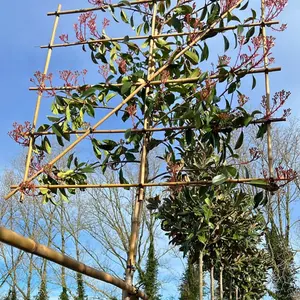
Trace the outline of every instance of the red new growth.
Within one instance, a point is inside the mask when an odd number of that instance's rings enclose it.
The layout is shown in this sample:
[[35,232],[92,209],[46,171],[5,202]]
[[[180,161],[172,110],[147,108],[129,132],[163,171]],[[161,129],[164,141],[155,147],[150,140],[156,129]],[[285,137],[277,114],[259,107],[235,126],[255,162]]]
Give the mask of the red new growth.
[[30,145],[29,144],[30,137],[30,133],[32,129],[31,123],[27,121],[26,121],[24,125],[14,122],[13,125],[14,129],[7,134],[18,143],[21,145],[26,146]]

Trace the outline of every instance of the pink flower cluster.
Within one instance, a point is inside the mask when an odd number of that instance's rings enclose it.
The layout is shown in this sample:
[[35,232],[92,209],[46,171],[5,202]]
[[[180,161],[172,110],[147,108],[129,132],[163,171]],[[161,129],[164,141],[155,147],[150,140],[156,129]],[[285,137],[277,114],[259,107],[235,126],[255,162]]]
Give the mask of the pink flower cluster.
[[16,122],[13,123],[13,127],[14,129],[12,131],[8,132],[8,135],[16,142],[20,144],[20,145],[27,146],[29,145],[30,135],[30,133],[32,129],[31,123],[28,121],[26,121],[23,125]]
[[274,20],[283,10],[287,4],[288,2],[288,0],[265,0],[266,11],[266,15],[265,20],[267,21]]
[[60,77],[64,82],[64,87],[68,87],[77,86],[78,84],[78,78],[79,78],[81,74],[83,79],[83,84],[85,84],[85,75],[87,74],[87,70],[85,68],[83,71],[79,72],[80,71],[75,71],[67,70],[59,71]]
[[[249,53],[241,53],[246,39],[244,36],[239,36],[239,41],[240,47],[238,56],[234,67],[234,71],[243,67],[248,67],[253,68],[262,66],[264,62],[264,58],[267,57],[270,65],[274,62],[274,58],[270,56],[272,55],[271,50],[275,44],[275,38],[271,36],[266,36],[265,49],[265,54],[261,53],[263,49],[264,45],[262,36],[253,37],[251,40],[252,46],[248,45],[248,49]],[[240,63],[237,61],[240,60]]]
[[52,87],[52,85],[53,73],[45,74],[39,71],[36,71],[34,74],[34,78],[31,78],[30,81],[34,83],[38,88],[38,92],[40,95],[45,91],[48,95],[50,97],[55,96],[55,94],[56,94],[54,89],[50,89],[45,90],[47,80],[49,86]]
[[106,4],[111,4],[111,1],[105,2],[103,1],[105,0],[88,0],[89,3],[95,6],[100,7],[101,7]]
[[227,11],[229,10],[238,3],[238,0],[220,0],[220,4],[221,10],[222,13]]
[[275,170],[277,176],[276,180],[278,181],[282,180],[291,181],[297,178],[297,172],[295,170],[291,169],[285,169],[281,166],[278,167],[276,167]]
[[[266,96],[263,96],[262,99],[261,104],[262,106],[266,111],[265,119],[268,119],[276,113],[285,103],[291,94],[291,93],[284,90],[278,92],[277,91],[272,99],[272,103],[271,107],[268,107],[267,100]],[[287,117],[289,115],[290,111],[290,109],[286,109],[285,108],[283,117]]]

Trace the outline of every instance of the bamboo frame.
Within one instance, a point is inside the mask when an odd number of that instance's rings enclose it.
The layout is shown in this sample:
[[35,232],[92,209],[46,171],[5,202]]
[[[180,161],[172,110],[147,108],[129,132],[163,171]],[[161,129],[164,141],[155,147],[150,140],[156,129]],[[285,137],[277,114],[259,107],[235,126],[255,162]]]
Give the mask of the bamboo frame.
[[[114,7],[113,8],[128,6],[128,2],[123,2],[125,3],[120,3],[109,5],[104,5],[100,7],[87,8],[70,10],[60,11],[53,12],[49,12],[48,11],[47,16],[62,15],[71,14],[75,14],[93,11],[104,10],[110,7]],[[153,0],[138,0],[136,1],[129,1],[130,5],[135,5],[149,3],[153,3]],[[164,0],[154,0],[158,2],[162,1],[166,1]]]
[[126,284],[124,281],[117,278],[107,273],[88,266],[66,255],[60,253],[44,245],[40,244],[29,238],[25,238],[24,236],[20,235],[13,231],[0,226],[0,241],[9,245],[17,248],[24,251],[46,259],[72,270],[88,276],[102,281],[113,285],[129,292],[138,296],[143,299],[148,299],[145,293],[135,288],[134,286]]
[[[124,37],[119,37],[111,38],[106,38],[94,40],[90,40],[82,42],[77,42],[65,43],[55,44],[51,46],[53,48],[60,48],[65,47],[80,46],[90,44],[95,44],[107,42],[113,42],[124,41]],[[168,33],[162,34],[156,34],[149,36],[133,36],[127,37],[128,42],[129,41],[136,40],[142,40],[149,39],[151,36],[151,39],[156,39],[166,37],[172,37],[187,36],[191,35],[200,34],[203,32],[201,31],[197,31],[195,32]],[[269,26],[279,24],[279,21],[268,21],[266,22],[258,22],[249,24],[245,24],[244,27],[261,27],[264,23],[264,25]],[[225,27],[216,28],[212,31],[214,32],[222,32],[237,29],[238,26],[227,26]],[[50,47],[49,45],[41,45],[40,47],[41,49],[45,49]]]
[[[268,68],[258,68],[246,71],[239,71],[235,73],[240,76],[244,75],[253,74],[264,73],[268,73],[281,71],[281,67],[276,67],[270,68],[266,67]],[[183,84],[194,83],[198,81],[199,81],[200,77],[201,76],[197,77],[184,78],[176,79],[165,80],[164,84],[172,84],[179,83]],[[51,90],[56,90],[60,91],[69,90],[75,90],[81,87],[79,86],[70,86],[66,87],[47,87],[43,88],[44,91]],[[94,84],[98,86],[104,85],[102,86],[106,87],[104,86],[122,87],[122,83],[118,84],[119,83],[111,83],[113,84],[105,83]],[[159,80],[152,80],[147,83],[150,85],[161,85],[163,81]],[[216,79],[220,77],[217,73],[216,75],[212,75],[207,77],[207,79]],[[38,91],[40,87],[29,87],[30,92],[31,91]],[[132,84],[134,85],[132,86],[140,86],[145,83],[141,82],[136,82]],[[91,85],[92,88],[95,85]]]
[[[91,130],[95,130],[96,129],[111,116],[125,105],[129,101],[140,91],[144,88],[149,85],[149,81],[153,80],[156,76],[161,74],[165,70],[168,68],[173,61],[179,58],[200,41],[207,34],[222,20],[226,17],[228,13],[235,9],[237,6],[241,4],[243,0],[238,0],[235,5],[232,6],[229,10],[224,13],[205,30],[189,44],[179,52],[176,50],[171,54],[168,62],[149,77],[148,82],[143,83],[134,91],[127,97],[118,105],[104,117],[95,124],[92,128],[88,129],[84,134],[79,137],[65,149],[56,157],[52,159],[49,163],[51,165],[55,163],[59,160],[66,154],[70,151],[79,143],[90,134]],[[26,180],[30,182],[43,172],[44,172],[44,168],[43,168]],[[20,190],[19,185],[18,187],[5,196],[4,199],[8,199],[14,195],[14,194]]]
[[[130,129],[130,128],[126,129],[96,130],[92,131],[91,134],[115,134],[126,133],[129,129],[131,130],[131,132],[139,133],[150,132],[158,132],[173,131],[190,129],[194,129],[197,127],[191,126],[176,126],[172,127],[156,128],[137,129]],[[268,123],[281,122],[285,122],[287,118],[271,118],[269,119],[258,119],[251,122],[248,124],[257,124]],[[37,136],[50,135],[54,135],[55,133],[51,131],[51,132],[44,131],[42,132],[36,132],[32,133],[32,135]],[[76,130],[74,131],[64,131],[64,133],[67,133],[72,135],[75,134],[82,134],[86,132],[86,130]],[[222,128],[223,131],[226,128]]]
[[[54,42],[55,37],[57,28],[58,26],[59,17],[58,14],[55,18],[50,41],[47,55],[44,68],[43,74],[47,75],[48,71],[52,53],[52,49],[51,46]],[[23,181],[27,181],[29,173],[29,171],[32,155],[34,139],[32,135],[30,136],[29,137],[29,142],[28,151],[25,164],[25,168]],[[36,104],[33,121],[32,124],[32,131],[34,131],[37,124],[38,117],[42,98],[42,94],[39,94],[37,98]],[[57,10],[58,12],[61,10],[61,6],[59,3]],[[21,201],[25,200],[24,199],[24,195],[22,193],[21,197]]]

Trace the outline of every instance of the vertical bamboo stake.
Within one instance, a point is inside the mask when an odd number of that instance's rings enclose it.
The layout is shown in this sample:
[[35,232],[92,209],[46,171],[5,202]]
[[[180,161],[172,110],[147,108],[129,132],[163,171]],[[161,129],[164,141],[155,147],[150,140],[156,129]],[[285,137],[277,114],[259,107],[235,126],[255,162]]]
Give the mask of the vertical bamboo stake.
[[223,300],[223,267],[221,264],[220,270],[219,285],[220,300]]
[[[52,53],[52,49],[51,47],[54,43],[54,41],[58,24],[59,19],[59,15],[58,13],[55,18],[51,37],[49,45],[45,64],[43,74],[47,75]],[[31,160],[34,140],[34,136],[31,135],[30,137],[27,157],[26,158],[24,177],[23,182],[27,181],[28,177]],[[42,96],[42,93],[40,93],[37,98],[37,99],[34,116],[32,124],[32,132],[34,132],[36,127],[39,113]],[[61,4],[59,4],[57,9],[57,13],[61,12]],[[22,192],[21,197],[21,201],[25,200],[24,199],[24,195]]]
[[210,286],[211,296],[211,300],[214,300],[215,299],[214,294],[214,267],[212,264],[210,272]]
[[203,300],[203,251],[200,251],[199,258],[199,300]]
[[[265,0],[261,0],[261,14],[262,28],[261,26],[263,40],[264,56],[264,67],[267,68],[269,63],[269,60],[267,55],[266,46],[267,48],[266,34],[265,15]],[[272,145],[271,126],[271,122],[267,123],[267,143],[268,157],[268,161],[269,177],[272,178],[273,176],[273,162]],[[270,79],[269,74],[266,70],[265,75],[265,83],[266,111],[267,116],[270,112]],[[272,204],[270,200],[268,203],[269,208],[268,206],[269,216],[273,215]]]
[[[129,245],[129,249],[125,282],[128,284],[132,284],[133,281],[134,267],[136,260],[136,252],[138,240],[139,229],[142,216],[145,197],[145,187],[142,186],[145,182],[147,180],[148,174],[147,156],[148,152],[147,148],[148,146],[149,132],[145,132],[143,136],[143,144],[141,153],[141,157],[139,177],[139,183],[141,187],[138,188],[134,209],[131,228],[131,233]],[[155,40],[152,38],[149,45],[149,50],[148,69],[147,80],[150,81],[151,77],[155,71],[154,51],[155,45]],[[153,11],[152,20],[151,35],[153,36],[157,34],[156,25],[157,6],[157,2],[154,0],[153,3]],[[144,118],[144,128],[146,131],[149,127],[149,118]],[[127,300],[132,299],[127,292],[123,292],[123,299]],[[151,88],[147,85],[145,92],[146,97],[148,96]],[[145,104],[144,113],[147,111],[147,107]]]

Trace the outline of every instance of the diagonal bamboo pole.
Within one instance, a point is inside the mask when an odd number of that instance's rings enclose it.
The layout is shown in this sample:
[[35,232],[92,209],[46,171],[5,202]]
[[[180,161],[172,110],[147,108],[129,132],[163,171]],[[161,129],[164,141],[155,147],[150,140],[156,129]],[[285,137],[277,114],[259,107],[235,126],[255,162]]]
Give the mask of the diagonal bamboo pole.
[[[124,7],[130,5],[135,5],[149,3],[153,3],[153,0],[138,0],[136,1],[125,1],[114,4],[108,5],[103,5],[99,7],[87,8],[80,9],[68,10],[57,12],[50,12],[46,14],[49,16],[58,15],[75,14],[93,11],[103,10],[102,11],[111,7],[115,8],[120,7]],[[164,0],[155,0],[159,2],[162,1],[166,1]]]
[[[126,281],[128,284],[132,284],[135,269],[138,238],[142,216],[144,204],[145,196],[145,188],[144,184],[148,179],[148,144],[150,136],[150,131],[146,132],[150,126],[150,122],[149,117],[145,117],[144,120],[144,130],[141,154],[141,159],[139,175],[139,186],[136,197],[135,202],[132,219],[131,227],[131,231],[129,243],[129,249],[127,261],[126,277]],[[155,62],[154,58],[155,42],[153,38],[151,38],[149,46],[149,52],[148,65],[147,80],[150,81],[152,75],[155,71]],[[151,35],[155,35],[157,33],[156,26],[156,19],[158,6],[155,0],[153,2],[153,10],[151,30]],[[149,97],[150,90],[150,86],[147,86],[145,92],[145,98]],[[123,299],[128,300],[130,299],[129,295],[125,293]],[[145,116],[148,108],[145,103],[144,110],[144,116]]]
[[[91,40],[80,42],[63,43],[57,44],[52,45],[52,48],[56,48],[67,47],[77,46],[89,44],[95,44],[107,42],[113,42],[124,41],[124,37],[119,37],[111,38],[107,37],[107,38]],[[161,34],[157,34],[151,35],[151,38],[156,39],[166,37],[173,37],[186,36],[198,34],[202,33],[202,31],[196,31],[194,32],[178,32]],[[213,32],[222,32],[230,30],[233,30],[238,28],[238,24],[234,26],[229,26],[217,28],[214,29]],[[131,36],[126,38],[127,41],[138,40],[144,40],[149,38],[149,36]],[[245,24],[244,23],[243,27],[258,27],[262,26],[263,22],[255,22],[257,23]],[[267,26],[279,24],[279,21],[268,21],[264,23]],[[49,48],[49,45],[43,45],[39,48],[44,49]]]
[[[275,67],[271,68],[258,68],[250,70],[240,70],[236,72],[236,76],[237,75],[241,76],[250,74],[267,73],[281,71],[281,67]],[[179,84],[194,83],[198,82],[200,78],[200,76],[198,77],[181,78],[177,79],[170,79],[165,81],[164,84],[168,84],[179,83]],[[74,90],[80,88],[80,86],[56,87],[48,87],[43,87],[43,91],[52,90],[57,90],[61,91],[70,90]],[[100,83],[95,85],[104,87],[110,86],[115,87],[121,87],[123,83],[111,83],[113,84],[105,83]],[[155,80],[148,83],[151,85],[161,85],[163,81],[159,80]],[[207,79],[215,79],[220,78],[220,75],[216,74],[215,75],[207,76]],[[29,87],[30,92],[31,91],[37,91],[41,89],[38,87]],[[132,84],[135,86],[139,86],[143,84],[143,82],[136,82]],[[94,85],[91,85],[92,88]]]
[[[158,69],[155,73],[151,75],[147,82],[143,83],[136,89],[109,113],[95,124],[94,126],[87,130],[84,134],[79,137],[59,154],[59,155],[51,160],[48,164],[52,165],[62,158],[66,154],[70,151],[79,143],[84,139],[104,122],[121,108],[129,101],[139,92],[144,88],[150,84],[148,83],[169,67],[172,63],[174,61],[179,58],[183,55],[205,37],[211,30],[213,28],[222,20],[227,16],[228,12],[230,12],[243,2],[243,0],[239,0],[236,4],[232,6],[229,10],[225,12],[202,33],[184,48],[182,50],[178,49],[173,52],[170,56],[169,61],[165,63],[165,65]],[[37,172],[26,181],[31,181],[37,177],[40,174],[44,172],[44,168],[43,168]],[[15,193],[19,191],[20,187],[18,187],[3,198],[8,199],[14,195]]]
[[126,284],[124,281],[117,278],[107,273],[98,270],[88,266],[66,255],[60,253],[48,247],[38,243],[33,240],[20,235],[13,231],[0,226],[0,241],[9,245],[15,247],[28,253],[30,253],[46,259],[65,267],[72,270],[113,285],[129,292],[138,296],[143,299],[148,299],[145,293],[135,288],[134,286]]
[[[43,74],[47,75],[52,53],[52,49],[51,47],[54,42],[55,37],[59,19],[59,16],[57,15],[54,22],[52,33],[49,45],[48,51],[44,68]],[[25,165],[24,177],[23,181],[27,181],[28,177],[29,171],[32,155],[34,140],[34,139],[33,135],[30,135],[29,138],[28,154],[27,155]],[[42,96],[42,94],[39,94],[37,99],[34,116],[32,124],[32,132],[34,132],[36,127],[40,108]],[[57,11],[58,13],[61,9],[61,4],[59,4],[58,7]],[[21,197],[21,201],[25,200],[24,199],[24,195],[22,193]]]

